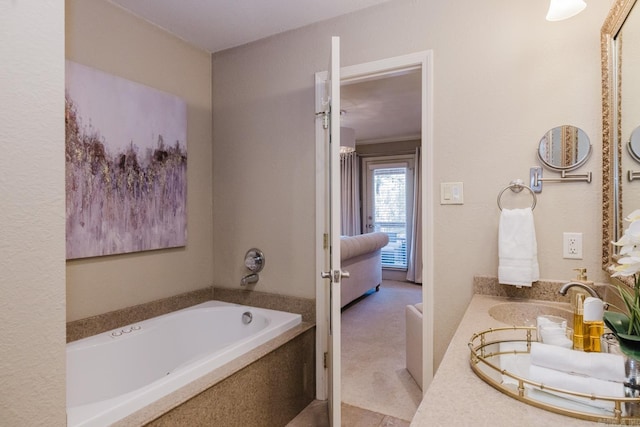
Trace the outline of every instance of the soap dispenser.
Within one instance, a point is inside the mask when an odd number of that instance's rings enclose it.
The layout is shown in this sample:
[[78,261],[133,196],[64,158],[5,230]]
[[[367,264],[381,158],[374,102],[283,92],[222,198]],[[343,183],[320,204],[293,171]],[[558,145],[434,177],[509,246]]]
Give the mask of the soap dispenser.
[[601,348],[600,341],[601,337],[604,332],[604,323],[603,321],[604,305],[601,299],[593,297],[587,297],[584,301],[583,321],[584,343],[584,351],[600,352]]
[[574,330],[573,335],[573,346],[574,350],[585,351],[585,343],[588,343],[588,339],[585,340],[584,320],[584,301],[588,295],[582,292],[576,292],[573,299],[573,326]]
[[590,280],[588,280],[587,273],[587,269],[585,268],[577,268],[573,270],[578,272],[575,280],[588,286],[593,286],[594,282]]

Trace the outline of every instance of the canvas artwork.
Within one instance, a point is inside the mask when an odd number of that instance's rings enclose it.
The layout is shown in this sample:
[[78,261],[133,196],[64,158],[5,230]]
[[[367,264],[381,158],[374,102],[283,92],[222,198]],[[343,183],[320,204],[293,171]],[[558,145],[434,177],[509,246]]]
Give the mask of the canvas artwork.
[[187,164],[186,126],[186,103],[178,97],[67,60],[66,65],[66,259],[72,259],[184,246],[187,238],[186,216]]

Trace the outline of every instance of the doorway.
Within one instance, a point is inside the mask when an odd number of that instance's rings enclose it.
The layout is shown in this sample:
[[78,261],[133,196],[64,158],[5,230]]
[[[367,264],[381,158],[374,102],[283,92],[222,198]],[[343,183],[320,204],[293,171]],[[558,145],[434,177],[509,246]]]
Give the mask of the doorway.
[[[412,233],[414,175],[416,151],[420,146],[421,122],[421,76],[419,68],[359,82],[351,82],[341,86],[341,125],[353,130],[356,141],[354,154],[359,161],[359,176],[361,204],[361,233],[384,232],[390,240],[381,250],[383,279],[377,292],[372,292],[347,306],[342,311],[341,326],[341,393],[343,408],[355,407],[408,421],[412,418],[421,400],[421,390],[405,367],[406,354],[405,323],[407,305],[415,305],[422,301],[420,285],[407,281],[408,253],[411,249]],[[342,203],[349,203],[353,197],[344,197]]]
[[[422,174],[420,179],[421,187],[425,189],[421,204],[421,217],[423,226],[422,241],[422,270],[423,284],[422,288],[423,318],[423,383],[426,389],[433,375],[433,353],[432,349],[433,335],[433,229],[431,225],[433,221],[433,184],[432,180],[433,166],[433,144],[432,140],[433,128],[432,87],[432,52],[426,51],[413,54],[341,68],[341,85],[370,81],[418,70],[421,76],[421,122],[420,137]],[[318,324],[326,320],[326,301],[324,289],[326,285],[317,274],[317,291]],[[326,377],[323,369],[318,369],[317,382],[317,395],[319,399],[326,399]],[[325,163],[322,137],[316,137],[318,165]],[[318,359],[322,361],[327,348],[319,338],[317,351]],[[318,179],[318,194],[324,194],[325,188],[321,185],[325,180]],[[322,236],[319,232],[317,247],[322,248]],[[318,221],[321,225],[325,218],[319,215]],[[322,326],[318,325],[317,334],[321,334]],[[323,268],[320,262],[318,272]],[[323,211],[320,206],[316,211]],[[317,135],[323,135],[319,131]],[[319,261],[323,257],[318,256]]]

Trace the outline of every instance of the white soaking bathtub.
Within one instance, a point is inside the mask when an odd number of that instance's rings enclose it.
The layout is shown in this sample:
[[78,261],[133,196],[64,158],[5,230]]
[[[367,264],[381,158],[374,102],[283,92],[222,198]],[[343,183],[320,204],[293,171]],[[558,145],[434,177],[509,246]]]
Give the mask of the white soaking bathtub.
[[297,314],[250,307],[217,301],[209,301],[198,305],[106,332],[67,344],[67,426],[105,426],[116,422],[236,358],[301,323],[301,316]]

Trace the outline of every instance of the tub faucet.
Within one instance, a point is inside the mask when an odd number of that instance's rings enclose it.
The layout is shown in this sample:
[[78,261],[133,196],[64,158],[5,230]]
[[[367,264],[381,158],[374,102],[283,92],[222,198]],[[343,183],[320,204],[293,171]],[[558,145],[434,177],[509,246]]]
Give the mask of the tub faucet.
[[244,276],[241,280],[241,285],[244,286],[254,284],[258,282],[259,278],[258,274],[254,273]]

